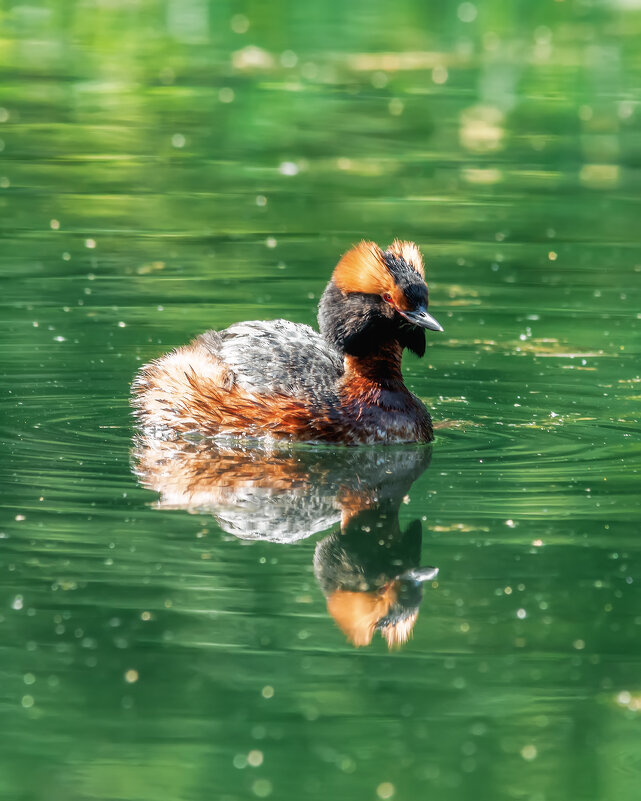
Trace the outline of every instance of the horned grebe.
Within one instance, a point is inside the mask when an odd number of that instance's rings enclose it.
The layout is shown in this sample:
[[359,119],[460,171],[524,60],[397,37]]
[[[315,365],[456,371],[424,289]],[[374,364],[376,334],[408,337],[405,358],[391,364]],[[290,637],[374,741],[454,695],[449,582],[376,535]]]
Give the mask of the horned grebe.
[[134,411],[144,430],[164,437],[197,432],[205,436],[230,435],[353,444],[358,443],[427,442],[433,439],[432,419],[421,401],[406,389],[401,372],[401,359],[405,347],[421,357],[425,350],[425,329],[443,331],[441,325],[427,312],[428,294],[421,255],[415,243],[396,240],[384,251],[373,242],[362,242],[342,256],[321,299],[318,314],[320,334],[308,326],[283,320],[239,322],[222,331],[208,331],[186,345],[142,367],[132,385]]

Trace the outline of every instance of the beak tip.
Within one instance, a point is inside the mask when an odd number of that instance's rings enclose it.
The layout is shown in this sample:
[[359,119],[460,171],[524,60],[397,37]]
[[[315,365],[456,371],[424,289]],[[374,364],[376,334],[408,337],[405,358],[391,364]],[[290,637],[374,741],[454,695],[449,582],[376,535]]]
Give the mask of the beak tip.
[[443,327],[433,316],[426,312],[425,315],[427,319],[426,321],[429,322],[428,328],[434,331],[439,333],[444,331]]
[[405,579],[419,583],[422,583],[433,580],[439,575],[439,568],[432,566],[426,566],[424,567],[419,567],[411,569],[402,574],[399,578]]

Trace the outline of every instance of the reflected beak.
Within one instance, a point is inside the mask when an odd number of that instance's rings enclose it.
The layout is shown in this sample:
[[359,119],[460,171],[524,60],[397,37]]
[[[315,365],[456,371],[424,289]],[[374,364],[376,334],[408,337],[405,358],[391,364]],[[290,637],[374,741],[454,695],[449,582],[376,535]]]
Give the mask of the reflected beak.
[[439,567],[426,566],[424,567],[419,567],[410,569],[399,575],[398,578],[402,580],[413,581],[417,583],[422,583],[433,579],[439,574]]
[[397,310],[400,314],[412,324],[422,328],[440,332],[444,330],[443,328],[433,316],[428,313],[426,307],[420,307],[413,311],[406,311],[398,309]]

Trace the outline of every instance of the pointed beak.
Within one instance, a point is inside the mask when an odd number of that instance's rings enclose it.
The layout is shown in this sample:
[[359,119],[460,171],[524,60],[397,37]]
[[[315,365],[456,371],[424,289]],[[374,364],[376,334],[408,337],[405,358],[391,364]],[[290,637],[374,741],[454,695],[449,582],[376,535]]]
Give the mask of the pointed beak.
[[411,323],[422,328],[439,332],[443,332],[443,328],[433,316],[428,313],[426,307],[420,307],[412,311],[406,311],[398,309],[397,310],[401,315]]
[[413,581],[417,583],[422,583],[435,579],[439,572],[439,567],[426,566],[424,567],[420,567],[409,569],[398,576],[398,578],[402,580]]

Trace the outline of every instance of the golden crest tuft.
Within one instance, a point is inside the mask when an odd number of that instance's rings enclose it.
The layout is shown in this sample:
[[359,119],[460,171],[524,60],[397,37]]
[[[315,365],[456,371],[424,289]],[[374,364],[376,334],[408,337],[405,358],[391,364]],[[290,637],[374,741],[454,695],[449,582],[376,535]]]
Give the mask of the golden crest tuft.
[[[327,609],[350,643],[358,647],[369,645],[376,630],[378,622],[386,616],[398,597],[398,581],[393,581],[376,591],[359,592],[337,589],[327,600]],[[404,619],[388,625],[380,629],[381,636],[385,638],[390,649],[400,646],[409,639],[418,614],[417,610]]]
[[377,621],[386,614],[389,606],[385,599],[373,592],[356,592],[338,589],[327,600],[327,607],[329,612],[350,643],[357,647],[369,645],[374,634]]
[[384,262],[382,250],[374,242],[362,241],[343,255],[335,269],[333,275],[334,282],[338,288],[345,292],[359,292],[367,294],[381,294],[389,290],[392,282],[391,277]]
[[423,277],[425,276],[422,256],[418,247],[414,242],[406,241],[395,239],[393,243],[388,247],[388,251],[401,258],[417,272]]
[[380,629],[381,634],[387,642],[389,649],[398,648],[407,642],[411,637],[414,625],[418,616],[417,610],[401,620]]

